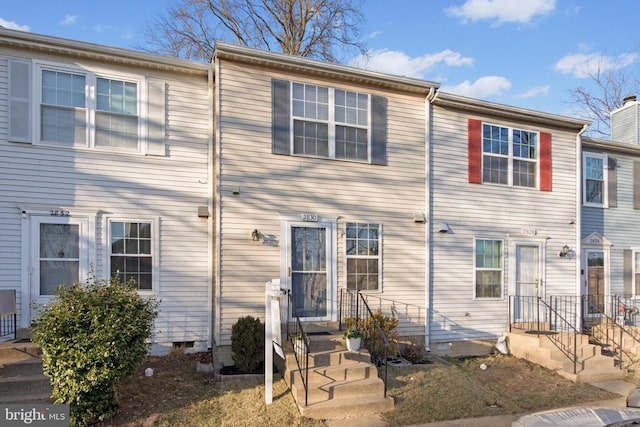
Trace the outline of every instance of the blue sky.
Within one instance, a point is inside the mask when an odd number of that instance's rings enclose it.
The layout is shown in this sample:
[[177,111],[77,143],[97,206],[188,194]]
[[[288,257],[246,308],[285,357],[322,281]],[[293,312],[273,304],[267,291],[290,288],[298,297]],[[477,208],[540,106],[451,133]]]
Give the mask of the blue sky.
[[[587,76],[599,66],[601,70],[619,69],[638,74],[640,57],[640,34],[637,21],[640,17],[640,2],[636,0],[430,0],[365,0],[363,11],[366,21],[362,29],[363,38],[370,51],[366,63],[360,58],[352,58],[348,63],[380,71],[419,78],[441,83],[441,90],[490,101],[564,115],[578,115],[570,103],[569,91],[579,86],[590,87],[591,81]],[[144,46],[143,28],[157,16],[166,12],[172,0],[111,0],[107,1],[67,0],[60,2],[48,0],[32,0],[12,1],[4,0],[0,12],[0,25],[10,28],[105,45],[134,49]]]

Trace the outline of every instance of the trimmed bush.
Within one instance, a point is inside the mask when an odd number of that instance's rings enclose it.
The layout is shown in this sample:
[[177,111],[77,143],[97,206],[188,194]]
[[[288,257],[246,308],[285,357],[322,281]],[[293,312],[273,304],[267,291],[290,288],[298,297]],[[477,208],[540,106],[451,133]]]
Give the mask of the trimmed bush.
[[239,319],[232,327],[231,343],[232,357],[236,367],[241,372],[246,373],[250,373],[256,370],[260,363],[264,349],[265,333],[265,326],[257,319],[250,316],[246,316]]
[[109,281],[97,281],[92,275],[85,283],[77,283],[68,287],[60,286],[48,306],[38,308],[32,339],[42,348],[44,373],[49,377],[53,388],[52,396],[57,404],[70,404],[70,424],[80,426],[107,419],[114,415],[117,405],[114,388],[116,383],[134,373],[147,355],[153,322],[157,315],[159,302],[155,297],[143,298],[136,292],[135,283],[122,283],[116,276]]

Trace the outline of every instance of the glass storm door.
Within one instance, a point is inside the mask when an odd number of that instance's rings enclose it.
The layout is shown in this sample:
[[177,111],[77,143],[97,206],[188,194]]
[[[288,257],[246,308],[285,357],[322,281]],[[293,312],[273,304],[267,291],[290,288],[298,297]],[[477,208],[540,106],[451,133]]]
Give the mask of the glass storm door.
[[85,219],[65,217],[34,217],[31,223],[31,264],[30,273],[31,300],[37,305],[47,304],[59,286],[68,286],[86,278],[87,270],[87,251],[83,237],[86,232],[87,223]]
[[605,313],[605,292],[606,288],[605,263],[605,252],[601,250],[586,250],[586,275],[585,273],[586,287],[585,291],[586,299],[586,316],[596,316]]
[[514,305],[514,317],[516,321],[522,321],[527,322],[536,320],[537,311],[538,297],[542,297],[540,285],[540,249],[539,245],[524,245],[518,244],[515,248],[516,255],[515,276],[515,289],[516,301]]
[[330,314],[328,300],[330,276],[328,270],[329,244],[328,240],[330,235],[328,226],[319,224],[311,225],[290,225],[290,270],[291,290],[298,316],[305,320],[326,320]]

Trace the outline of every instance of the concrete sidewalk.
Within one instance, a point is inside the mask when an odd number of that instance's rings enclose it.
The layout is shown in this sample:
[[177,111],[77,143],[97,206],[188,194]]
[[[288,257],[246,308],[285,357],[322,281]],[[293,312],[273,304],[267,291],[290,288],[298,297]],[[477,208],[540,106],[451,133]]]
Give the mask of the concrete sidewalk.
[[[522,414],[518,415],[507,415],[445,421],[440,422],[423,424],[405,427],[501,427],[510,427],[513,421],[527,414]],[[620,397],[609,400],[592,402],[586,404],[577,406],[600,407],[626,407],[626,399],[632,390],[636,389],[635,384],[620,380],[598,383],[594,383],[593,385],[600,388],[619,395]]]
[[[519,415],[506,415],[454,420],[414,425],[404,427],[511,427],[512,422],[523,416],[529,414],[521,414]],[[635,384],[620,380],[591,384],[595,386],[619,395],[619,397],[610,400],[591,402],[585,405],[578,405],[577,407],[581,406],[596,407],[625,407],[627,397],[631,391],[636,389]],[[340,420],[328,420],[324,422],[325,426],[330,427],[388,427],[388,424],[381,419],[378,415],[368,415],[370,416],[348,418]]]

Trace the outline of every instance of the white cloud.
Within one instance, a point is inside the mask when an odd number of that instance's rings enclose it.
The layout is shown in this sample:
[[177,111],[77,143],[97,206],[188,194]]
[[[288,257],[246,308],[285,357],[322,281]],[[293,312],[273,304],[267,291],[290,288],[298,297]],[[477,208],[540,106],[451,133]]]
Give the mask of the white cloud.
[[450,50],[446,50],[432,54],[412,58],[403,52],[384,49],[380,50],[369,50],[366,55],[359,55],[351,61],[351,65],[358,67],[392,74],[418,78],[424,78],[424,73],[429,70],[439,65],[444,65],[453,67],[466,66],[471,66],[475,61],[471,58],[462,56],[461,54]]
[[30,30],[29,26],[25,25],[20,25],[12,21],[7,21],[1,18],[0,19],[0,26],[4,27],[8,29],[24,31],[30,31]]
[[623,53],[615,57],[604,54],[600,52],[595,52],[591,53],[586,51],[581,53],[570,54],[560,59],[554,66],[555,70],[563,74],[571,74],[578,78],[587,78],[598,73],[613,71],[623,68],[637,61],[639,55],[635,53]]
[[70,25],[75,24],[77,19],[78,15],[66,15],[60,23],[62,25]]
[[486,98],[490,96],[501,95],[506,90],[511,89],[511,82],[504,77],[498,76],[487,76],[478,79],[473,83],[467,80],[457,85],[451,86],[442,86],[441,91],[474,98]]
[[532,98],[541,95],[547,95],[549,92],[551,86],[549,85],[543,85],[545,86],[540,86],[534,87],[523,93],[515,96],[517,98]]
[[460,18],[463,22],[485,20],[495,20],[499,24],[509,22],[528,23],[538,16],[545,16],[555,10],[557,0],[468,0],[461,6],[456,6],[445,9],[445,12],[452,16]]

